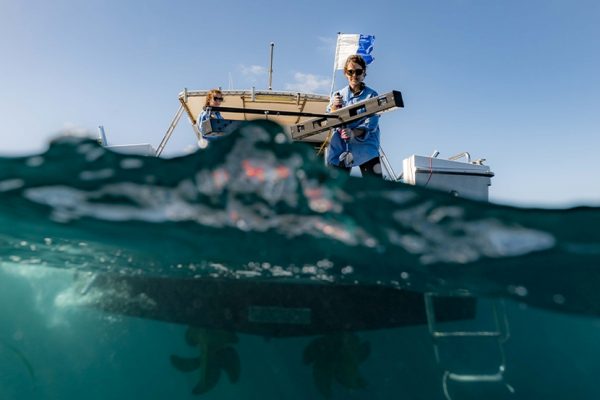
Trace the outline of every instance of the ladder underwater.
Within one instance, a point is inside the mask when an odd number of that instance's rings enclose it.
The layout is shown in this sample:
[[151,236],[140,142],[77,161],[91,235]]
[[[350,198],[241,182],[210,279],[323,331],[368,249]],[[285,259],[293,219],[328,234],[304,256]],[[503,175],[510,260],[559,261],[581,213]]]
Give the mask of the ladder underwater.
[[[489,300],[493,326],[488,329],[479,329],[475,327],[451,330],[443,330],[438,327],[438,319],[436,315],[436,306],[434,301],[439,295],[432,293],[424,293],[428,328],[433,342],[436,363],[443,368],[442,385],[444,395],[447,400],[454,400],[449,387],[451,383],[465,384],[501,384],[511,396],[515,391],[509,384],[505,382],[506,360],[504,344],[510,337],[509,325],[503,303],[499,300]],[[461,369],[451,366],[451,362],[443,357],[443,350],[456,347],[456,342],[461,340],[470,345],[474,345],[478,342],[491,342],[486,348],[494,348],[498,356],[496,363],[492,362],[490,367],[486,366],[485,370],[477,370],[477,368]],[[460,298],[475,298],[469,293],[465,291],[455,295]],[[481,308],[481,298],[476,304]]]

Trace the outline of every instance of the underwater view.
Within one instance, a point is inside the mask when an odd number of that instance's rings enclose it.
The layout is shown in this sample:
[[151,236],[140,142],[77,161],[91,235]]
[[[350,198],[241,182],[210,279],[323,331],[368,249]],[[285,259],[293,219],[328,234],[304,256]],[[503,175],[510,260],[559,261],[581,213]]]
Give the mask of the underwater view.
[[0,399],[302,399],[600,399],[600,260],[600,207],[557,209],[520,208],[474,201],[433,190],[371,178],[357,178],[326,168],[310,146],[290,142],[279,126],[265,121],[246,124],[205,151],[170,159],[118,154],[90,139],[64,136],[52,141],[45,153],[0,159]]

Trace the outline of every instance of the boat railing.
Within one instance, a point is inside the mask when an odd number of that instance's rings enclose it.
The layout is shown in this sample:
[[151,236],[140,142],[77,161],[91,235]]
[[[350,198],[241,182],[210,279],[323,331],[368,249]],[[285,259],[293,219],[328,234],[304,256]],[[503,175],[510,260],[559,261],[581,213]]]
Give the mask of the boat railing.
[[471,163],[471,157],[469,153],[465,151],[455,155],[448,158],[448,160],[453,161],[459,160],[461,158],[465,157],[467,163]]

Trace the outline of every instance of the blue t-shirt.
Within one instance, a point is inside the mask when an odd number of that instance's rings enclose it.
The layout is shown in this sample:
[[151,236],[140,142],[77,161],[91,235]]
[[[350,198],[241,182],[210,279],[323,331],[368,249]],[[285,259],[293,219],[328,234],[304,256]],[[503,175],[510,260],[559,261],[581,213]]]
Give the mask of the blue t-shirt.
[[210,118],[223,119],[219,111],[214,111],[210,112],[205,109],[204,109],[198,118],[197,121],[198,128],[202,135],[202,137],[208,141],[218,140],[222,136],[208,136],[206,135],[202,126],[202,123],[206,120]]

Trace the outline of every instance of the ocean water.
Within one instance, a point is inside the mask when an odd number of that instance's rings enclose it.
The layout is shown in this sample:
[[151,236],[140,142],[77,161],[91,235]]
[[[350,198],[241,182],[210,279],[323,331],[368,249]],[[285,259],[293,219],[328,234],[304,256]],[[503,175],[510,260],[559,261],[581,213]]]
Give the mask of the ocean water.
[[599,399],[600,349],[600,208],[587,207],[564,209],[524,209],[469,201],[435,191],[374,179],[349,177],[324,168],[311,148],[289,142],[274,123],[248,124],[205,151],[172,160],[113,153],[89,139],[65,137],[53,141],[46,152],[25,157],[0,158],[0,399],[197,399],[483,399]]

